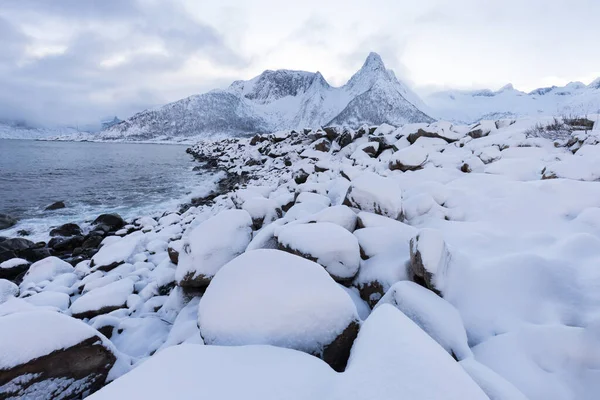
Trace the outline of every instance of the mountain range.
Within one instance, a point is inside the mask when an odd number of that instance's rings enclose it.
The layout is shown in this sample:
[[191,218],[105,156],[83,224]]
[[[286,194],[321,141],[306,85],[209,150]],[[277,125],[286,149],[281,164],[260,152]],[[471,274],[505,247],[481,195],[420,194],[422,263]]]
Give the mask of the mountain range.
[[562,87],[555,86],[537,89],[527,93],[516,89],[510,83],[499,90],[447,90],[430,94],[422,99],[388,69],[378,54],[370,53],[361,68],[341,87],[332,87],[320,73],[288,70],[267,70],[253,79],[233,82],[228,88],[191,96],[162,106],[140,112],[123,121],[115,117],[102,122],[102,132],[72,128],[52,128],[36,129],[0,120],[0,137],[18,138],[55,137],[78,140],[184,141],[191,142],[200,138],[212,136],[241,136],[287,129],[314,128],[331,125],[357,127],[364,124],[373,125],[387,124],[398,126],[408,123],[444,120],[460,123],[473,123],[483,119],[514,118],[529,116],[551,116],[555,115],[584,116],[590,114],[600,114],[600,77],[588,85],[575,81]]
[[497,91],[492,91],[487,89],[470,91],[451,90],[434,93],[424,99],[433,118],[465,123],[475,122],[484,119],[511,118],[529,116],[583,116],[591,114],[600,114],[600,77],[588,85],[581,82],[572,82],[562,87],[554,86],[536,89],[528,93],[515,89],[510,83]]
[[147,140],[199,137],[222,134],[231,135],[241,135],[289,129],[313,128],[330,125],[359,126],[365,124],[373,125],[385,123],[396,125],[418,122],[434,122],[433,118],[422,111],[424,106],[418,96],[397,79],[393,71],[387,69],[378,53],[370,53],[360,70],[343,87],[332,87],[320,73],[287,70],[267,71],[248,81],[235,81],[226,90],[214,90],[204,94],[196,95],[153,109],[144,111],[101,132],[99,136],[104,139]]

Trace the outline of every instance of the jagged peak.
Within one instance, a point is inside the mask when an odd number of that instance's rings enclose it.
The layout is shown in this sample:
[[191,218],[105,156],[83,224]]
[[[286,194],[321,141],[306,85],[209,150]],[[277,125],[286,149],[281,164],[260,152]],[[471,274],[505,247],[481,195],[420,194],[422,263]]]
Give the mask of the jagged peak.
[[370,52],[363,65],[361,69],[365,69],[372,70],[380,69],[385,70],[385,65],[381,57],[378,53],[374,52]]
[[509,83],[505,85],[498,90],[497,93],[499,93],[507,91],[514,91],[515,89],[512,83]]
[[588,85],[589,88],[596,89],[600,89],[600,77],[598,77]]

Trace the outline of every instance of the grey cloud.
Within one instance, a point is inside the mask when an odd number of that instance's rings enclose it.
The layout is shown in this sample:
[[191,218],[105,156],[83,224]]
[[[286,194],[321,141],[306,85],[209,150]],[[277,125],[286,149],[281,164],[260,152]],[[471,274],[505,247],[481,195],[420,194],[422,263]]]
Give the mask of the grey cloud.
[[[136,2],[101,1],[51,1],[19,2],[9,1],[8,6],[0,11],[0,68],[3,73],[0,77],[0,119],[26,120],[33,124],[61,124],[93,122],[104,116],[116,114],[124,118],[136,111],[169,101],[157,79],[161,74],[172,73],[181,68],[191,56],[197,56],[210,60],[219,65],[244,66],[246,61],[229,48],[220,33],[214,28],[191,18],[183,8],[166,2],[153,3],[145,8]],[[35,39],[26,35],[19,26],[20,22],[30,17],[35,12],[41,18],[51,19],[58,24],[75,24],[80,27],[64,52],[21,62],[25,47]],[[153,42],[160,43],[168,53],[137,54],[120,64],[108,69],[101,66],[101,62],[116,55],[135,51]],[[176,95],[180,97],[208,89],[204,86],[195,88],[191,85]],[[81,24],[82,17],[95,23]],[[27,2],[27,8],[18,6]]]

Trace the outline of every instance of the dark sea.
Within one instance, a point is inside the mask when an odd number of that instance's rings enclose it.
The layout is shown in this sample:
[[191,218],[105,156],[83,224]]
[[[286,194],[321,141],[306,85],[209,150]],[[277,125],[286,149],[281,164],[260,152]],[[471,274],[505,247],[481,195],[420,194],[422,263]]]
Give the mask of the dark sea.
[[[191,170],[197,165],[185,151],[186,145],[122,143],[61,142],[0,139],[0,212],[18,218],[19,222],[15,227],[0,231],[0,236],[16,236],[16,231],[24,229],[32,232],[29,238],[43,240],[50,228],[68,222],[85,223],[102,213],[117,212],[127,219],[176,209],[178,205],[195,195],[205,195],[213,188],[214,177]],[[56,201],[64,201],[67,208],[55,211],[44,211],[46,207]]]

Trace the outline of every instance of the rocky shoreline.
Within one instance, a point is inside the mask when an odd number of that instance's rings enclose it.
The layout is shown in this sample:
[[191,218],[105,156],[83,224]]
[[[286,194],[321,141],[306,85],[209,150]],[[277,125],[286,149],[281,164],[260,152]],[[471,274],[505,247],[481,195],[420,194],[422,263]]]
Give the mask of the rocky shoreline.
[[[86,234],[73,223],[56,228],[49,243],[31,244],[21,238],[0,240],[0,321],[0,397],[38,395],[42,398],[83,397],[114,380],[90,398],[97,400],[128,397],[153,398],[166,391],[174,398],[190,398],[191,380],[209,398],[239,398],[239,381],[249,397],[263,398],[266,392],[289,393],[291,386],[297,399],[308,399],[325,389],[334,398],[394,397],[466,399],[541,399],[534,386],[515,378],[514,371],[547,380],[544,370],[520,371],[525,360],[569,359],[555,368],[567,376],[574,376],[569,368],[577,363],[569,349],[594,345],[592,338],[579,334],[593,324],[596,301],[590,253],[597,250],[599,188],[594,174],[600,170],[594,156],[600,137],[582,130],[563,142],[527,136],[528,121],[498,120],[465,127],[444,123],[367,127],[355,130],[332,127],[201,142],[188,150],[206,171],[223,171],[224,176],[213,192],[159,218],[141,217],[128,223],[115,214],[100,215]],[[574,394],[590,382],[558,380],[562,391]],[[92,359],[55,372],[48,366],[79,359]],[[21,357],[2,358],[18,344],[30,349]],[[557,341],[538,342],[539,337],[558,337]],[[35,320],[40,332],[28,330]],[[42,390],[50,385],[54,388],[51,396]],[[298,385],[297,376],[311,377]],[[523,342],[541,346],[520,347]]]

